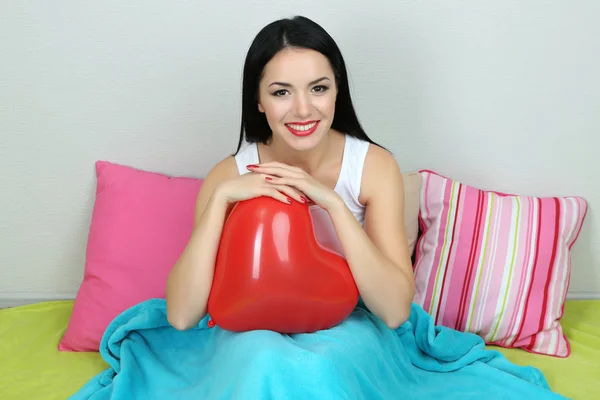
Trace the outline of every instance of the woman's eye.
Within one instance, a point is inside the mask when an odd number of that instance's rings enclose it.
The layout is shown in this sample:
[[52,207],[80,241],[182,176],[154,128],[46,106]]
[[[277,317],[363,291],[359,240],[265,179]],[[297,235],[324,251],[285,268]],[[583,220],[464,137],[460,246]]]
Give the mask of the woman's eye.
[[286,94],[287,90],[281,89],[283,90],[279,90],[272,93],[273,95],[277,97],[284,96]]
[[317,93],[324,92],[329,89],[328,88],[328,87],[324,85],[318,85],[313,88],[313,90],[317,92]]

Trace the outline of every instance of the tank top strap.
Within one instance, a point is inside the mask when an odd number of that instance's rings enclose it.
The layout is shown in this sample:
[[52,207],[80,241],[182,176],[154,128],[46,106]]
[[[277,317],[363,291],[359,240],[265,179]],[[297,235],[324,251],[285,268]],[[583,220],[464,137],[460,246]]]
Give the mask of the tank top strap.
[[364,166],[370,143],[366,141],[347,135],[346,139],[339,178],[336,187],[336,191],[343,199],[347,205],[356,216],[363,214],[364,210],[364,206],[359,201]]
[[244,142],[238,153],[234,157],[236,162],[239,174],[243,175],[250,172],[245,166],[259,163],[259,157],[257,144],[255,143]]

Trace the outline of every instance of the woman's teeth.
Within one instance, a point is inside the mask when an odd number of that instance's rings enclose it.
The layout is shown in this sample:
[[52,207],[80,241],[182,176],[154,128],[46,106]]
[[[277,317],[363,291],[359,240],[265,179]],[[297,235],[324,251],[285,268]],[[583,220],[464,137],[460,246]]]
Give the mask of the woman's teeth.
[[300,131],[307,131],[313,128],[316,124],[316,122],[306,125],[301,125],[287,124],[289,127],[295,130]]

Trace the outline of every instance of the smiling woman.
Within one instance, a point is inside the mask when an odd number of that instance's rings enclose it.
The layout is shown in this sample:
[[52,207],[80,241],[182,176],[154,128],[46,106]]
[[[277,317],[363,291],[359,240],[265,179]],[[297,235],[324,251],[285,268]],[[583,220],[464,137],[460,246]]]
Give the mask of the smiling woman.
[[[318,146],[329,132],[335,115],[337,91],[334,74],[327,58],[322,54],[312,49],[284,48],[275,55],[265,67],[259,84],[257,110],[264,114],[272,134],[273,141],[277,147],[279,141],[284,142],[286,147],[299,151],[313,149]],[[261,138],[262,144],[269,144],[265,140]],[[323,76],[315,80],[314,76]]]
[[[306,137],[316,132],[323,118],[326,126],[331,124],[330,120],[333,116],[335,111],[336,88],[330,89],[333,84],[332,77],[325,76],[308,83],[306,88],[302,87],[295,89],[293,84],[276,81],[269,84],[267,88],[276,90],[269,93],[276,99],[271,99],[267,96],[261,96],[257,106],[260,112],[265,113],[271,130],[276,128],[279,116],[287,129],[294,135],[300,137]],[[268,77],[283,74],[280,70],[288,65],[293,65],[301,70],[296,76],[309,75],[319,71],[312,71],[321,69],[326,70],[330,69],[326,58],[316,51],[308,50],[286,49],[277,54],[265,68],[265,76],[262,81],[268,81]],[[291,120],[296,116],[302,119],[311,115],[310,104],[319,118],[305,121],[293,121],[285,122],[286,117]]]
[[309,203],[316,236],[321,244],[340,254],[346,259],[362,299],[367,307],[390,328],[397,328],[408,319],[415,289],[409,250],[404,228],[404,190],[401,172],[393,156],[371,140],[360,125],[351,100],[345,64],[340,50],[329,34],[315,22],[303,17],[274,21],[260,31],[251,45],[246,58],[243,72],[242,117],[237,153],[222,160],[208,174],[197,200],[195,227],[192,237],[169,275],[166,295],[169,323],[181,330],[190,328],[206,315],[217,251],[225,220],[234,203],[262,196],[268,196],[284,203]]

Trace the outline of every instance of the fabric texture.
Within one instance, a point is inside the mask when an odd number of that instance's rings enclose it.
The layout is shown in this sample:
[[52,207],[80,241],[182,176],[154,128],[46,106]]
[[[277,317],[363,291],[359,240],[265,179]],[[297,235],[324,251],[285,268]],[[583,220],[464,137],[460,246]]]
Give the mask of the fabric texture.
[[[99,352],[76,353],[58,351],[56,344],[63,335],[72,311],[73,300],[44,302],[4,309],[0,309],[0,353],[3,361],[0,365],[0,399],[65,400],[80,390],[88,382],[109,367]],[[567,359],[534,354],[515,348],[507,349],[489,345],[488,348],[500,351],[512,362],[521,365],[531,365],[542,371],[552,390],[572,399],[595,399],[600,391],[600,300],[566,300],[565,315],[561,322],[571,343],[572,353]]]
[[565,357],[571,352],[560,323],[570,278],[570,252],[583,225],[588,206],[582,197],[551,197],[545,198],[511,195],[481,190],[429,171],[422,171],[423,185],[420,207],[422,235],[418,243],[414,268],[417,290],[414,300],[433,316],[435,323],[459,330],[479,334],[487,343],[509,348],[516,347],[535,353]]
[[63,335],[72,311],[73,300],[62,300],[30,304],[0,310],[0,353],[2,361],[0,365],[0,400],[64,400],[77,391],[93,377],[108,367],[98,352],[62,352],[57,349],[57,344]]
[[59,345],[61,351],[98,351],[102,335],[111,320],[128,308],[150,298],[163,297],[168,273],[185,247],[193,228],[194,212],[197,195],[202,184],[202,179],[182,177],[172,177],[99,160],[96,164],[97,185],[95,203],[89,232],[83,281],[78,291],[67,330]]
[[69,399],[74,400],[96,400],[141,398],[146,399],[296,399],[356,399],[383,400],[399,398],[437,399],[560,399],[565,398],[549,390],[546,379],[538,369],[514,365],[497,351],[486,350],[483,340],[477,335],[434,326],[433,319],[419,306],[413,303],[409,320],[395,331],[390,329],[361,305],[345,322],[331,329],[309,334],[284,335],[270,331],[256,331],[232,333],[216,327],[210,328],[206,317],[190,330],[178,331],[167,324],[165,300],[153,299],[135,306],[123,313],[110,324],[101,344],[100,353],[110,367],[92,379]]

